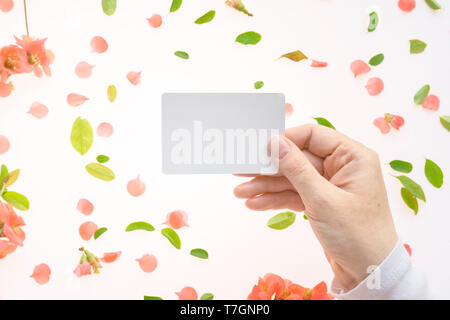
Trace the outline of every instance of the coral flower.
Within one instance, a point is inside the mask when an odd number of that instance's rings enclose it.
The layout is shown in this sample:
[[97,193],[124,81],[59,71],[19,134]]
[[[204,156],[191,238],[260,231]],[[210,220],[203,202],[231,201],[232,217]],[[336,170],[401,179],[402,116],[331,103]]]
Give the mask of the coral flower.
[[25,225],[24,220],[19,216],[15,212],[11,205],[2,203],[0,201],[0,237],[7,237],[12,244],[16,245],[23,246],[23,242],[25,239],[25,234],[20,227]]
[[6,257],[9,254],[16,250],[17,247],[18,246],[8,241],[2,240],[0,240],[0,259],[2,259]]
[[23,49],[15,45],[4,46],[0,51],[0,62],[1,82],[5,83],[10,75],[12,74],[27,73],[31,72],[32,69],[28,62],[27,52]]
[[45,42],[48,38],[42,39],[37,39],[35,40],[27,36],[23,36],[22,39],[15,37],[16,43],[26,51],[27,59],[29,65],[31,66],[32,70],[37,77],[42,77],[42,70],[47,76],[51,76],[51,72],[49,67],[51,60],[45,47]]

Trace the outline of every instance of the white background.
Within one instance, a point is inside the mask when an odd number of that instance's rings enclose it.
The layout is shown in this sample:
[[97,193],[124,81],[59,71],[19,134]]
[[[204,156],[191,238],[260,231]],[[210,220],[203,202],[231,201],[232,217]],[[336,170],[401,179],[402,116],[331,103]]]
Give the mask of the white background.
[[[218,298],[245,299],[259,276],[273,272],[306,286],[312,286],[324,279],[330,285],[332,274],[321,249],[301,213],[294,225],[283,231],[270,230],[264,224],[275,212],[258,213],[247,210],[241,201],[233,197],[232,189],[241,179],[231,176],[164,176],[161,172],[160,145],[160,97],[163,92],[183,91],[188,92],[252,92],[254,81],[264,80],[264,92],[283,92],[294,107],[294,115],[287,119],[287,127],[309,122],[313,116],[325,116],[340,130],[377,150],[383,163],[398,158],[412,162],[415,167],[410,176],[423,186],[428,199],[416,217],[402,202],[398,183],[387,166],[383,166],[392,210],[399,234],[413,248],[413,261],[425,271],[436,294],[449,299],[450,241],[449,179],[439,191],[430,185],[423,174],[424,158],[430,158],[440,165],[446,175],[450,174],[450,134],[439,123],[438,114],[450,114],[450,36],[449,1],[441,0],[444,10],[433,12],[420,0],[412,13],[406,14],[399,10],[394,0],[351,1],[323,0],[246,0],[245,4],[255,17],[250,18],[226,6],[223,0],[185,0],[178,12],[169,14],[170,0],[136,1],[120,0],[115,14],[109,18],[101,11],[100,1],[28,0],[30,34],[37,37],[48,37],[47,45],[56,55],[52,78],[37,79],[30,75],[14,77],[15,91],[9,98],[0,100],[0,132],[11,140],[11,150],[0,158],[10,169],[21,168],[21,177],[12,189],[28,195],[32,208],[23,215],[27,224],[25,245],[0,262],[0,298],[73,298],[142,299],[143,295],[157,295],[171,300],[183,286],[193,286],[199,293],[212,292]],[[161,229],[166,214],[176,208],[188,211],[190,228],[181,228],[182,250],[176,250],[157,232],[123,232],[130,222],[145,220]],[[95,129],[100,122],[107,121],[114,125],[114,135],[107,139],[96,136],[92,149],[83,158],[70,146],[71,125],[78,115],[87,118]],[[80,245],[101,256],[106,251],[124,251],[118,261],[103,268],[101,274],[77,279],[72,272],[78,262]],[[15,8],[9,13],[0,13],[0,45],[13,43],[13,35],[25,34],[22,1],[15,1]],[[115,171],[117,179],[108,183],[92,178],[83,168],[100,153],[110,156],[109,166]],[[441,109],[435,114],[412,104],[413,94],[425,83],[441,98]],[[407,124],[399,131],[382,136],[371,122],[386,112],[404,115]],[[348,67],[355,58],[366,60],[381,52],[385,54],[386,60],[369,74],[355,80]],[[286,60],[276,60],[281,54],[298,49],[314,59],[329,61],[328,69],[312,69],[307,61],[296,63]],[[78,233],[78,226],[87,219],[110,229],[99,240],[82,241]],[[52,268],[51,281],[44,287],[29,278],[34,266],[44,261]],[[262,33],[262,40],[257,46],[243,46],[233,42],[237,35],[250,29]],[[156,254],[159,264],[155,272],[147,274],[140,270],[135,259],[146,253]],[[363,86],[370,76],[380,76],[385,82],[385,91],[377,97],[370,97]],[[126,191],[126,182],[139,175],[146,184],[147,191],[141,198],[133,198]],[[102,35],[109,42],[109,50],[102,55],[92,53],[88,42],[95,35]],[[73,68],[80,60],[96,65],[91,79],[78,79]],[[26,113],[34,100],[49,106],[50,114],[40,121]],[[78,198],[89,198],[95,205],[94,213],[88,218],[75,210]],[[90,98],[82,107],[74,108],[67,106],[66,96],[74,91]],[[410,55],[408,40],[414,38],[428,42],[424,54]],[[367,34],[368,14],[374,9],[380,14],[380,25],[374,33]],[[216,10],[216,18],[207,25],[194,25],[194,20],[212,8]],[[124,76],[131,70],[142,71],[142,84],[134,88]],[[206,248],[211,260],[205,261],[189,256],[189,250],[196,247]],[[155,13],[163,15],[163,25],[158,29],[151,28],[145,19]],[[111,84],[118,86],[118,99],[112,104],[106,99],[106,87]],[[187,62],[172,55],[175,50],[188,51],[191,57]]]

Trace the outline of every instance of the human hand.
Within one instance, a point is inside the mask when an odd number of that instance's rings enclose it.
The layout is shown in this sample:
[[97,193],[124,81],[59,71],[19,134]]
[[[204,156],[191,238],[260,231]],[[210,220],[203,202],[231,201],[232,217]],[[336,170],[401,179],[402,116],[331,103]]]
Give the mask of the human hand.
[[253,210],[289,209],[295,211],[304,211],[316,236],[323,248],[338,283],[349,291],[367,277],[367,267],[380,264],[394,248],[398,238],[392,219],[378,156],[376,152],[334,130],[318,125],[304,125],[286,130],[286,137],[274,137],[276,143],[269,143],[269,150],[271,145],[279,145],[279,151],[272,154],[273,159],[279,166],[279,174],[274,176],[256,176],[250,181],[236,187],[234,193],[239,198],[247,199],[246,206]]

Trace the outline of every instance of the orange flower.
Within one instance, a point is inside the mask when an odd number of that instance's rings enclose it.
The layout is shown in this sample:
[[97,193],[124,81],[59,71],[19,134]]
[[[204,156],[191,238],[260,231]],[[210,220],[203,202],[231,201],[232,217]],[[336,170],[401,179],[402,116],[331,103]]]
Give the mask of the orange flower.
[[27,61],[27,54],[25,50],[15,45],[9,45],[1,48],[0,53],[0,75],[2,84],[6,82],[11,74],[27,73],[31,72],[31,68]]
[[24,220],[16,214],[14,210],[11,205],[2,203],[0,201],[0,238],[4,237],[8,238],[11,243],[15,245],[23,246],[23,242],[25,239],[25,234],[20,227],[25,225]]
[[42,70],[47,76],[51,76],[51,72],[49,66],[51,62],[47,49],[45,47],[45,42],[48,38],[42,39],[38,39],[34,40],[31,38],[23,35],[22,39],[15,37],[16,43],[26,51],[27,61],[35,75],[38,77],[42,77]]

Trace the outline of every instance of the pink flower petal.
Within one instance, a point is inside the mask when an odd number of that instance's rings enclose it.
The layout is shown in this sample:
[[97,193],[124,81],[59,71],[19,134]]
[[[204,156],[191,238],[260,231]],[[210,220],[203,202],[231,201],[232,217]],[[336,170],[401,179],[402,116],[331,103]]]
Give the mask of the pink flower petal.
[[127,186],[127,190],[131,196],[137,197],[142,195],[145,191],[146,189],[146,185],[140,180],[139,176],[135,179],[133,179],[128,182]]
[[161,26],[162,24],[162,19],[160,15],[158,14],[154,14],[151,18],[147,18],[148,23],[154,28],[157,28]]
[[440,100],[436,95],[430,94],[424,100],[422,104],[422,107],[425,109],[433,111],[437,111],[439,109],[440,105]]
[[86,261],[82,264],[78,264],[74,272],[77,277],[85,276],[86,275],[90,275],[92,270],[91,269],[91,265]]
[[313,59],[311,63],[311,67],[318,68],[327,67],[328,65],[328,63],[326,62],[318,61]]
[[121,251],[117,251],[119,252],[110,252],[104,253],[103,257],[101,259],[102,262],[107,263],[111,263],[117,260],[121,255]]
[[90,240],[93,235],[94,235],[98,228],[96,224],[93,222],[89,221],[84,223],[79,227],[79,233],[82,239],[86,241]]
[[184,287],[180,292],[176,292],[176,294],[179,298],[179,300],[196,300],[198,299],[198,295],[195,289],[191,287]]
[[291,116],[293,113],[293,108],[292,104],[288,103],[286,103],[285,106],[285,115],[287,116]]
[[67,96],[67,102],[70,106],[75,107],[82,105],[85,101],[89,100],[88,98],[82,95],[76,93],[72,93]]
[[410,245],[405,243],[404,246],[410,257],[411,255],[412,257],[412,251]]
[[383,91],[384,87],[384,83],[383,83],[382,79],[376,77],[372,77],[374,78],[369,79],[365,87],[366,87],[367,90],[370,96],[375,96],[379,94]]
[[102,53],[106,52],[108,48],[108,44],[104,38],[99,36],[96,36],[91,39],[90,44],[93,51],[94,52],[98,53]]
[[136,85],[140,83],[141,81],[141,72],[134,72],[132,71],[127,74],[127,78],[130,82],[131,84]]
[[12,90],[12,87],[10,83],[6,83],[0,82],[0,97],[6,98],[7,97],[11,94]]
[[151,273],[152,272],[156,269],[157,265],[157,260],[155,256],[150,254],[144,254],[140,259],[136,259],[139,263],[140,268],[145,272],[147,273]]
[[10,143],[7,137],[3,135],[0,135],[0,154],[4,154],[9,151],[10,145]]
[[75,72],[76,75],[80,78],[88,78],[91,76],[92,72],[92,69],[96,66],[91,65],[86,62],[82,61],[76,65]]
[[406,12],[410,12],[415,8],[416,4],[415,0],[399,0],[398,2],[398,6],[402,11]]
[[174,229],[179,229],[186,226],[187,227],[189,226],[187,222],[188,220],[188,216],[186,212],[181,210],[177,210],[167,214],[166,219],[167,220],[163,223],[168,225]]
[[367,63],[361,60],[356,60],[352,62],[350,68],[353,73],[355,78],[360,75],[366,73],[368,73],[371,69]]
[[34,279],[38,284],[43,285],[49,282],[50,278],[51,271],[48,265],[44,263],[41,264],[36,266],[33,273],[30,277],[34,278]]
[[382,134],[386,134],[390,132],[390,126],[388,122],[385,117],[378,117],[380,118],[376,118],[373,122],[374,125],[379,128],[379,129]]
[[0,11],[5,12],[5,13],[10,11],[14,7],[14,3],[13,0],[0,0]]
[[97,134],[102,137],[106,137],[104,138],[110,137],[113,133],[113,127],[110,123],[102,122],[104,123],[100,123],[97,129]]
[[93,212],[94,208],[93,204],[88,200],[86,199],[80,199],[77,205],[77,210],[81,213],[85,215],[89,215]]
[[34,102],[31,106],[28,112],[26,112],[30,114],[36,118],[41,119],[45,117],[48,113],[48,109],[45,105],[41,104],[38,102]]

